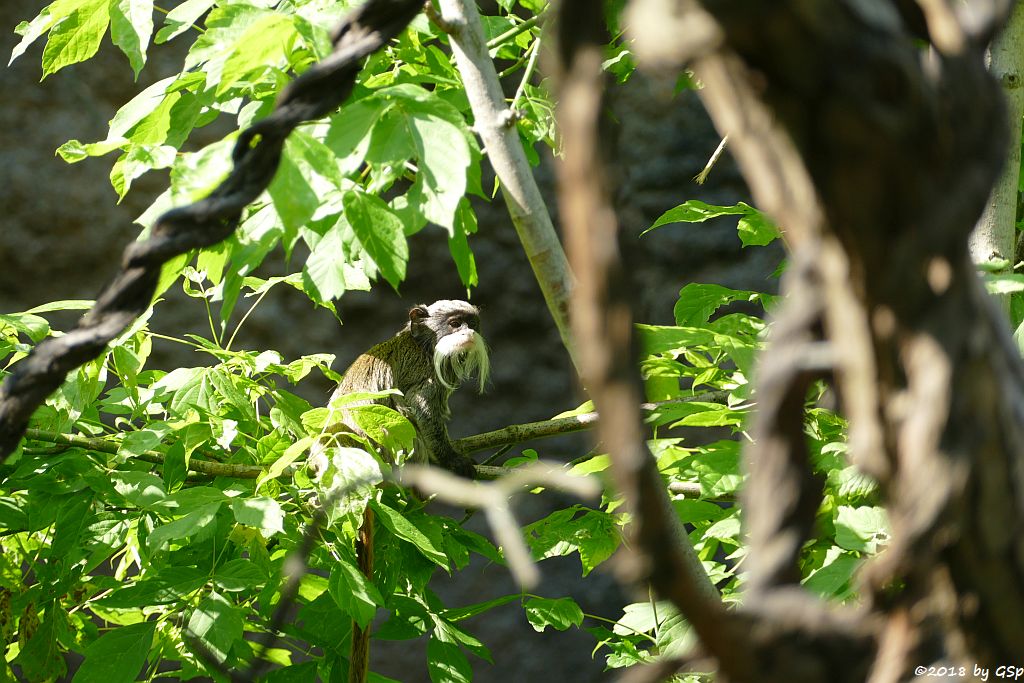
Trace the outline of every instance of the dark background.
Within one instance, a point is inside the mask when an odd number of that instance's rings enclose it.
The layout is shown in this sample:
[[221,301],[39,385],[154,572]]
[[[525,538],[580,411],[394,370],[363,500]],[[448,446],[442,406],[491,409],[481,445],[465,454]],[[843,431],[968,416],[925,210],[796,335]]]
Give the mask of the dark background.
[[[115,155],[68,166],[53,151],[70,138],[88,142],[104,139],[108,121],[121,105],[150,83],[178,71],[190,38],[183,36],[168,45],[151,47],[150,62],[135,83],[126,58],[106,40],[98,56],[39,82],[42,39],[0,75],[4,104],[0,109],[0,312],[20,311],[56,299],[94,298],[116,271],[122,249],[139,233],[133,221],[166,186],[167,172],[151,172],[138,180],[120,206],[107,178]],[[618,127],[613,151],[620,188],[616,196],[625,258],[634,283],[636,316],[642,322],[669,324],[679,288],[692,280],[761,291],[775,286],[768,278],[780,256],[772,249],[741,249],[732,221],[726,219],[690,226],[670,226],[640,238],[639,233],[664,211],[690,198],[729,205],[748,196],[733,161],[725,154],[703,187],[692,182],[720,141],[692,91],[673,95],[675,79],[637,76],[611,91],[609,115]],[[471,299],[482,308],[484,332],[492,351],[493,377],[489,392],[481,399],[466,388],[453,397],[453,438],[547,417],[577,406],[583,398],[500,198],[491,203],[475,201],[481,230],[472,240],[481,280]],[[430,227],[411,239],[409,273],[398,294],[383,283],[370,292],[348,292],[337,305],[344,325],[288,287],[276,287],[249,319],[235,344],[237,348],[277,349],[288,359],[311,353],[336,353],[339,372],[359,353],[402,327],[411,304],[466,296],[449,256],[444,231]],[[534,633],[515,602],[474,620],[470,627],[493,651],[494,667],[474,660],[477,681],[589,681],[606,679],[603,652],[591,658],[595,639],[581,631]],[[572,595],[588,613],[616,620],[624,603],[647,597],[624,595],[607,569],[581,582],[577,556],[543,562],[544,581],[537,592],[548,597]],[[469,604],[517,591],[504,570],[480,564],[452,577],[439,576],[435,586],[447,605]],[[374,643],[373,669],[401,681],[428,681],[423,642]],[[178,336],[189,331],[209,335],[204,306],[172,289],[149,322],[154,330]],[[0,3],[0,50],[5,62],[18,39],[11,31],[19,21],[32,19],[46,2]],[[167,369],[208,362],[181,345],[155,343],[150,365]],[[546,458],[569,460],[591,447],[584,436],[530,443]],[[558,501],[547,494],[522,502],[520,520],[526,523],[546,515]],[[543,163],[535,172],[556,221],[551,156],[542,150]],[[323,402],[331,386],[312,376],[295,390],[315,404]],[[225,119],[197,132],[187,149],[197,148],[222,136],[231,122]],[[285,267],[281,255],[260,274],[263,278]],[[66,313],[54,326],[67,329],[75,317]],[[488,533],[480,519],[474,521],[476,531]],[[483,187],[492,187],[486,168]]]

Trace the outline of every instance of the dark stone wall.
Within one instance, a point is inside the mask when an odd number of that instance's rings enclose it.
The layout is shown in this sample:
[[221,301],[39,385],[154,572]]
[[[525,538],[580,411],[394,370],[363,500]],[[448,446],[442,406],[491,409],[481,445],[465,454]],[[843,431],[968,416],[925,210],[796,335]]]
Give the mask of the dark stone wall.
[[[116,270],[122,248],[139,233],[133,221],[166,185],[166,172],[152,172],[140,179],[120,206],[107,178],[114,156],[67,166],[53,151],[69,138],[91,141],[105,138],[107,123],[119,106],[148,84],[177,70],[185,44],[157,46],[139,82],[134,84],[127,60],[107,41],[97,58],[39,82],[42,42],[0,74],[6,105],[0,109],[0,184],[4,209],[0,224],[0,312],[22,310],[54,299],[93,298]],[[720,141],[692,92],[673,97],[671,83],[637,77],[612,92],[612,116],[620,124],[616,146],[622,245],[635,286],[638,320],[668,324],[679,288],[689,281],[712,281],[734,287],[764,289],[780,255],[768,249],[741,250],[733,224],[726,220],[700,225],[666,227],[640,239],[637,235],[662,212],[691,197],[715,203],[733,203],[747,195],[732,159],[725,155],[704,187],[692,182]],[[476,201],[481,232],[472,241],[481,277],[472,300],[481,306],[495,369],[491,390],[482,399],[463,389],[453,400],[453,435],[459,436],[518,422],[545,419],[582,401],[568,361],[500,199],[492,203]],[[289,358],[315,352],[337,353],[339,371],[358,353],[401,327],[410,304],[465,295],[450,261],[443,231],[429,228],[411,239],[409,276],[397,294],[384,283],[368,293],[347,293],[339,305],[343,326],[287,287],[276,288],[247,322],[235,348],[274,348]],[[517,604],[510,604],[470,624],[494,652],[495,666],[477,665],[478,681],[603,680],[603,654],[591,660],[592,638],[581,631],[534,633]],[[575,596],[587,612],[616,619],[626,598],[606,570],[581,582],[577,557],[545,563],[544,596]],[[481,566],[438,581],[438,592],[452,604],[468,604],[516,591],[504,569]],[[408,682],[427,680],[422,643],[377,644],[373,665],[386,675]],[[187,331],[209,333],[202,303],[171,292],[150,321],[154,329],[177,335]],[[45,3],[0,3],[0,53],[8,55],[17,41],[9,28],[33,16]],[[203,363],[207,360],[176,344],[157,344],[153,363],[166,368]],[[534,443],[544,457],[569,460],[589,448],[584,436]],[[550,512],[551,501],[533,496],[521,506],[525,523]],[[553,213],[552,167],[549,157],[536,172]],[[311,401],[322,401],[331,387],[314,379],[298,389]],[[192,146],[215,140],[227,130],[216,125],[200,132]],[[261,276],[279,273],[284,263],[278,258]],[[68,314],[58,326],[69,327],[75,319]],[[478,519],[476,530],[488,533]]]

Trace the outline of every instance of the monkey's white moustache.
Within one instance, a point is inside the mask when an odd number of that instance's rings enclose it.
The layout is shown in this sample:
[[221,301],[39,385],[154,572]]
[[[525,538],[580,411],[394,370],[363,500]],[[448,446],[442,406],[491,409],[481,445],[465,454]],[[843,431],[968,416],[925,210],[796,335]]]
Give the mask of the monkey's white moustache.
[[479,392],[483,392],[489,376],[489,358],[485,342],[480,334],[470,329],[465,332],[450,334],[440,339],[434,350],[433,361],[436,376],[442,385],[451,390],[476,373],[479,380]]

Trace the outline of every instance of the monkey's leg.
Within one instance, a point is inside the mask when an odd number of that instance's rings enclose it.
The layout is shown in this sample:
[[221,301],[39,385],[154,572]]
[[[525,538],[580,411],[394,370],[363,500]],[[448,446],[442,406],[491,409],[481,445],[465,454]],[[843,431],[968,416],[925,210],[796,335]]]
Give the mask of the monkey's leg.
[[[368,675],[370,636],[371,623],[364,630],[354,620],[352,626],[350,659],[349,668],[349,683],[365,683]],[[374,515],[372,509],[367,505],[364,514],[363,522],[358,533],[356,543],[357,560],[359,568],[369,580],[373,581],[373,533]]]

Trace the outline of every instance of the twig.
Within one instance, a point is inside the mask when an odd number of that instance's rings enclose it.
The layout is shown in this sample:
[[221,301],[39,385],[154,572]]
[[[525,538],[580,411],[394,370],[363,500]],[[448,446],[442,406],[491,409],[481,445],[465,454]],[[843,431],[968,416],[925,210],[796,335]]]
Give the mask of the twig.
[[726,149],[728,141],[728,135],[724,135],[720,142],[703,169],[694,177],[694,181],[698,184],[704,184],[710,172]]
[[546,9],[492,39],[487,42],[486,47],[490,50],[502,45],[506,41],[536,26],[540,21],[546,17],[547,11]]
[[530,47],[531,53],[526,65],[522,78],[515,94],[510,103],[510,110],[514,115],[517,111],[517,106],[534,71],[541,51],[541,46],[542,40],[539,36]]

